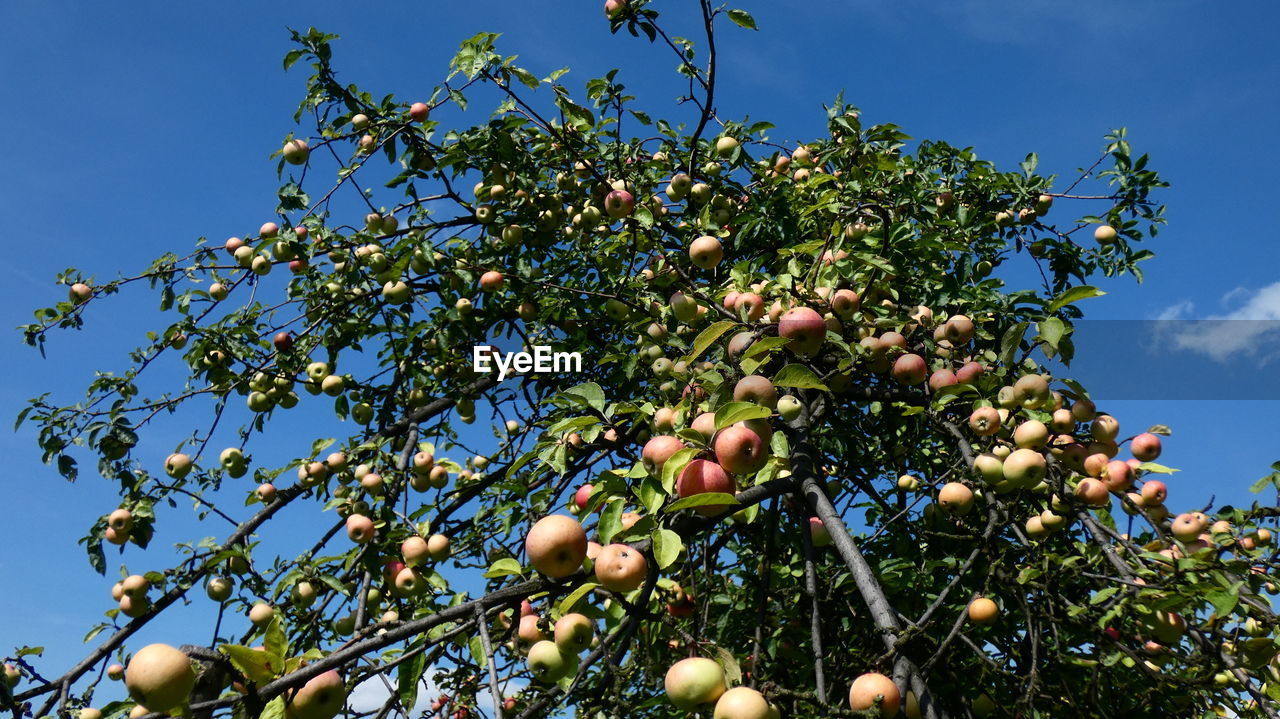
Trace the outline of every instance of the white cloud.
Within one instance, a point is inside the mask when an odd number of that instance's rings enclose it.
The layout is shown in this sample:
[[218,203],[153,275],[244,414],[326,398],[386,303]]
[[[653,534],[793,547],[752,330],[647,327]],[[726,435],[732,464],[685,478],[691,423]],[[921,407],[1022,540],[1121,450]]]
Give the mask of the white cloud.
[[1275,345],[1280,339],[1280,280],[1255,291],[1238,288],[1227,293],[1220,301],[1225,306],[1238,305],[1235,309],[1225,313],[1192,319],[1194,304],[1187,300],[1165,309],[1157,316],[1156,320],[1167,320],[1157,325],[1157,335],[1176,349],[1204,354],[1220,362],[1243,356],[1259,358],[1262,365],[1276,358]]

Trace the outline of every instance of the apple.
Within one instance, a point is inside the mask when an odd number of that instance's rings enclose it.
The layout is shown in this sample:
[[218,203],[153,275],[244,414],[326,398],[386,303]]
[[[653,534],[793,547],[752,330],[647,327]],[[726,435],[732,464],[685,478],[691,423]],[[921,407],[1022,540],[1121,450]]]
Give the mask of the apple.
[[689,256],[694,265],[705,270],[713,269],[723,260],[723,248],[721,243],[717,238],[709,236],[701,236],[693,241],[689,247]]
[[1013,385],[1014,399],[1020,406],[1035,409],[1040,407],[1052,397],[1047,380],[1043,376],[1031,374],[1020,377]]
[[802,356],[811,356],[817,352],[826,340],[827,326],[821,315],[811,308],[805,307],[797,307],[786,311],[778,320],[779,336],[790,340],[788,347],[796,354]]
[[531,645],[548,638],[541,628],[541,618],[536,614],[533,613],[521,615],[516,635],[519,640],[527,644]]
[[547,683],[554,683],[567,676],[570,671],[576,669],[576,655],[572,656],[566,655],[553,641],[543,640],[534,644],[530,649],[527,659],[528,669],[536,680]]
[[979,436],[990,436],[996,434],[1001,428],[1002,424],[999,412],[993,407],[981,407],[974,410],[969,417],[968,423],[971,430]]
[[604,4],[604,12],[607,18],[611,20],[620,16],[626,11],[628,4],[628,0],[607,0]]
[[389,302],[393,304],[403,304],[409,301],[412,296],[412,291],[408,284],[402,280],[387,281],[382,288],[382,296]]
[[902,701],[901,692],[889,677],[879,673],[866,673],[857,677],[850,687],[849,700],[851,708],[856,712],[879,708],[880,717],[893,717],[898,714]]
[[1047,444],[1049,437],[1049,429],[1044,423],[1037,420],[1027,420],[1022,423],[1014,430],[1013,439],[1016,446],[1020,448],[1033,449],[1040,449]]
[[967,611],[969,619],[976,624],[985,626],[993,623],[999,618],[999,606],[992,600],[985,597],[977,597],[970,602]]
[[346,521],[346,528],[348,536],[352,541],[358,544],[366,544],[374,538],[376,530],[373,520],[367,516],[360,514],[351,514]]
[[1118,460],[1111,460],[1105,465],[1101,474],[1100,478],[1111,492],[1123,492],[1131,487],[1134,479],[1133,470],[1127,462]]
[[905,474],[899,477],[896,483],[897,488],[906,491],[915,491],[919,489],[922,483],[920,479],[911,475]]
[[960,346],[966,344],[973,338],[975,329],[973,321],[965,315],[955,315],[948,319],[943,326],[945,338],[951,343],[956,346]]
[[257,496],[260,501],[265,504],[269,504],[274,501],[277,495],[277,491],[273,484],[269,483],[263,483],[257,488],[256,493]]
[[950,514],[962,516],[968,513],[973,508],[974,493],[968,486],[957,482],[946,483],[939,491],[938,502],[941,507]]
[[[1145,504],[1158,505],[1164,503],[1168,495],[1167,486],[1164,482],[1157,480],[1148,480],[1143,483],[1140,494]],[[1214,532],[1223,531],[1218,528],[1218,524],[1214,524]],[[1224,531],[1230,531],[1229,524]]]
[[121,588],[124,595],[133,598],[144,598],[150,587],[150,582],[143,575],[130,575],[121,582]]
[[846,289],[839,289],[830,298],[829,303],[833,313],[843,319],[849,319],[861,308],[861,300],[859,295],[852,290]]
[[747,292],[739,295],[736,300],[732,309],[743,308],[746,319],[750,322],[755,322],[761,319],[765,315],[766,309],[766,305],[765,301],[759,294],[752,292]]
[[450,556],[450,541],[448,537],[442,534],[437,533],[428,538],[426,543],[428,552],[433,561],[438,562],[445,560]]
[[150,608],[150,602],[144,597],[139,597],[123,596],[119,602],[119,609],[121,613],[130,618],[137,618],[143,616]]
[[651,474],[660,475],[665,462],[676,453],[686,447],[679,438],[669,435],[658,435],[648,440],[642,450],[642,464]]
[[1095,241],[1102,245],[1107,245],[1115,242],[1118,236],[1116,229],[1109,225],[1101,225],[1094,229],[1094,235]]
[[537,571],[553,579],[564,578],[579,570],[587,554],[587,539],[585,531],[577,521],[565,515],[549,515],[536,522],[526,537],[525,547],[531,564]]
[[183,478],[189,473],[192,467],[192,461],[190,457],[183,453],[175,453],[168,456],[165,462],[165,471],[170,477],[177,478]]
[[923,358],[915,354],[905,354],[898,357],[892,368],[892,376],[901,383],[909,385],[916,385],[924,382],[928,369]]
[[1130,448],[1131,452],[1135,458],[1142,462],[1149,462],[1153,461],[1159,457],[1161,452],[1161,440],[1157,435],[1150,433],[1143,433],[1134,437],[1131,441]]
[[604,206],[606,214],[610,217],[615,219],[619,219],[630,216],[633,212],[635,207],[635,200],[632,194],[624,190],[613,190],[607,194],[604,200]]
[[132,656],[125,672],[125,683],[130,696],[136,703],[144,705],[153,712],[167,712],[185,705],[195,684],[196,678],[189,656],[168,644],[157,643],[148,645]]
[[799,399],[792,395],[788,394],[778,398],[777,404],[777,411],[783,420],[789,422],[799,417],[803,409],[803,405]]
[[405,539],[401,545],[401,556],[406,566],[411,567],[416,567],[425,564],[430,554],[426,540],[420,536],[414,535]]
[[751,402],[772,409],[776,408],[778,403],[778,394],[771,380],[761,375],[747,375],[738,381],[734,386],[733,397],[734,401],[740,401]]
[[91,287],[84,283],[75,283],[70,286],[68,295],[70,301],[77,305],[85,303],[92,297],[93,291]]
[[426,103],[420,102],[414,102],[409,109],[409,114],[413,121],[424,122],[429,118],[430,108]]
[[974,472],[987,484],[996,485],[1005,481],[1003,460],[992,453],[984,453],[976,456],[973,465]]
[[316,585],[309,581],[305,580],[301,580],[296,583],[290,591],[290,600],[295,607],[305,609],[311,606],[314,602],[318,595]]
[[715,144],[716,154],[723,158],[730,156],[740,145],[739,141],[735,138],[730,136],[723,136],[718,138]]
[[769,456],[768,449],[760,434],[740,423],[723,429],[716,434],[713,444],[713,449],[719,466],[730,473],[739,475],[752,474],[758,471],[767,463]]
[[1094,418],[1089,431],[1094,439],[1104,443],[1114,442],[1119,432],[1119,423],[1112,415],[1100,414]]
[[554,641],[561,650],[568,653],[574,653],[582,651],[590,647],[594,638],[594,625],[590,619],[581,613],[571,613],[563,615],[554,625]]
[[664,680],[664,687],[668,698],[677,708],[689,711],[693,711],[717,701],[726,691],[726,681],[723,669],[718,663],[711,659],[699,657],[691,657],[676,662],[667,671]]
[[692,322],[697,317],[699,307],[697,301],[682,292],[677,291],[670,296],[669,304],[672,309],[673,313],[679,321],[686,323]]
[[810,517],[808,529],[810,533],[812,545],[819,548],[828,546],[833,542],[830,533],[822,519],[815,517]]
[[713,719],[768,719],[771,715],[771,706],[764,696],[758,691],[749,687],[739,686],[725,691],[716,702],[713,714]]
[[1027,448],[1019,448],[1010,453],[1003,461],[1003,471],[1004,479],[1017,487],[1026,488],[1031,488],[1044,479],[1047,469],[1047,464],[1044,456],[1037,451]]
[[294,692],[286,692],[287,702],[285,710],[287,716],[293,719],[332,719],[344,708],[347,697],[347,690],[343,680],[336,670],[329,670],[310,679]]
[[265,602],[260,601],[254,604],[250,610],[248,616],[252,624],[258,627],[263,627],[270,623],[275,614],[275,610],[273,606]]
[[479,286],[481,291],[489,293],[499,291],[503,288],[505,281],[505,276],[500,272],[491,270],[482,274],[479,281]]
[[690,425],[690,428],[701,435],[705,441],[710,442],[716,432],[715,427],[715,414],[712,412],[705,412],[699,414]]
[[123,679],[125,675],[125,667],[119,663],[110,665],[107,669],[107,674],[108,678],[114,681],[119,681]]
[[1075,489],[1076,496],[1087,505],[1093,507],[1102,507],[1110,502],[1110,494],[1105,484],[1100,480],[1089,477],[1081,480],[1077,485]]
[[929,376],[928,385],[932,391],[936,392],[948,386],[954,385],[959,383],[957,376],[952,370],[943,368],[935,371]]
[[310,148],[306,140],[299,138],[295,138],[285,143],[282,149],[283,159],[290,164],[295,165],[301,165],[305,163],[309,156]]
[[1177,516],[1171,523],[1170,531],[1177,540],[1184,542],[1193,542],[1208,528],[1208,521],[1202,513],[1184,513]]
[[968,361],[956,371],[956,378],[959,383],[966,384],[971,384],[976,380],[985,374],[986,368],[982,363],[974,361]]
[[596,581],[605,588],[613,592],[624,593],[640,588],[644,583],[647,572],[647,561],[642,553],[626,544],[615,543],[603,547],[594,562],[594,566]]
[[119,532],[128,532],[132,529],[133,523],[133,516],[130,510],[122,508],[111,511],[107,518],[107,523],[109,527]]
[[219,602],[226,601],[231,595],[233,588],[233,582],[229,578],[223,577],[211,577],[206,584],[206,592],[208,597],[213,600]]
[[576,511],[580,512],[586,509],[592,492],[595,487],[591,484],[585,484],[577,489],[573,497],[573,504]]

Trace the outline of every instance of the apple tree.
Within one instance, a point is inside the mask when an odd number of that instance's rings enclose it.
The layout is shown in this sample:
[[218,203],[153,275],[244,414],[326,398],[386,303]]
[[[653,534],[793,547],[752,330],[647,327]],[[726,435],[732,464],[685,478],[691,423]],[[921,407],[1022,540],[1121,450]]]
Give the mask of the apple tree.
[[[173,715],[329,719],[335,716],[534,717],[1035,717],[1206,716],[1277,717],[1280,683],[1273,582],[1275,505],[1178,512],[1158,460],[1167,427],[1132,428],[1091,401],[1087,387],[1046,369],[1046,357],[1071,363],[1073,326],[1100,283],[1139,273],[1164,214],[1153,193],[1165,184],[1118,130],[1076,178],[1038,175],[1035,155],[1007,170],[942,141],[914,142],[895,124],[871,124],[840,99],[827,108],[827,134],[796,144],[773,140],[774,126],[716,114],[717,30],[756,31],[750,14],[700,1],[700,22],[682,37],[641,0],[608,0],[604,30],[672,52],[690,92],[662,119],[631,95],[616,69],[575,88],[521,66],[487,33],[466,39],[432,95],[404,99],[339,80],[334,35],[296,31],[284,66],[311,67],[295,130],[282,141],[278,213],[249,235],[162,256],[140,273],[103,281],[69,270],[69,301],[39,311],[24,337],[38,349],[55,329],[97,330],[117,292],[152,293],[163,318],[118,374],[99,373],[79,402],[34,398],[19,420],[37,425],[44,460],[69,480],[91,468],[118,487],[119,499],[81,539],[97,571],[120,574],[82,662],[61,670],[20,652],[7,656],[0,700],[16,717]],[[207,610],[211,627],[141,646],[134,636],[158,616],[189,603]],[[179,519],[185,505],[204,531],[174,549],[172,565],[145,570],[156,528]],[[140,459],[158,423],[199,421],[161,467]],[[374,709],[348,706],[347,698],[364,685],[384,688]],[[1008,267],[1038,268],[1039,285],[1013,287]],[[477,102],[493,111],[470,123]]]

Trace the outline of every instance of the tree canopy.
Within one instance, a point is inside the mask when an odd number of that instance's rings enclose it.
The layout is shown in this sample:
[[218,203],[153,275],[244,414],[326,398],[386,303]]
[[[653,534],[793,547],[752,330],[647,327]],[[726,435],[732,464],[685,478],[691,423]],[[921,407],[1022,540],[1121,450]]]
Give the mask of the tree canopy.
[[[1007,170],[942,141],[914,141],[899,125],[870,123],[839,97],[826,108],[827,134],[799,143],[778,141],[769,122],[722,118],[716,111],[717,31],[758,32],[751,15],[700,0],[701,26],[671,29],[647,2],[608,0],[606,28],[670,49],[688,89],[665,120],[629,94],[617,69],[575,88],[521,67],[488,32],[467,39],[431,96],[405,99],[339,79],[336,35],[296,31],[284,67],[311,67],[303,99],[279,154],[279,208],[254,234],[163,255],[142,272],[103,282],[69,269],[69,301],[38,310],[24,337],[39,350],[55,329],[99,331],[97,310],[123,291],[151,292],[165,316],[120,373],[100,372],[74,404],[48,393],[32,400],[18,421],[38,424],[43,459],[72,481],[88,467],[118,486],[120,498],[80,540],[102,574],[117,555],[142,565],[155,528],[185,505],[210,531],[180,546],[174,566],[121,574],[106,621],[92,628],[86,659],[60,673],[20,650],[6,660],[0,700],[19,717],[82,711],[81,717],[159,715],[332,719],[359,685],[387,685],[385,703],[349,716],[625,717],[968,717],[1277,716],[1280,680],[1273,595],[1275,505],[1170,512],[1159,452],[1168,427],[1129,428],[1050,361],[1070,367],[1073,325],[1103,282],[1139,278],[1165,211],[1153,196],[1165,183],[1118,129],[1073,178],[1039,175],[1035,153]],[[216,636],[176,636],[145,649],[131,638],[153,618],[203,593],[216,604]],[[203,419],[160,468],[135,457],[152,427],[194,409]],[[280,552],[279,518],[306,517],[302,551]],[[1011,287],[1009,266],[1034,269],[1039,285]],[[475,101],[494,104],[487,118],[454,126]],[[277,464],[259,460],[281,446],[292,458]],[[489,357],[511,375],[475,371]],[[124,678],[131,698],[103,682]]]

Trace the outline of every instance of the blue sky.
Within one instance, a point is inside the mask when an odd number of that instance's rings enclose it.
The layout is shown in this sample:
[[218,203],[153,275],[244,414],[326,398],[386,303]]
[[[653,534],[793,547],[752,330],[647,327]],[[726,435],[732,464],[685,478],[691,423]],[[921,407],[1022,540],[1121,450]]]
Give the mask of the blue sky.
[[[870,122],[895,122],[916,138],[942,138],[1008,167],[1036,150],[1045,169],[1066,174],[1093,161],[1107,129],[1127,125],[1133,143],[1173,185],[1159,197],[1169,205],[1169,226],[1151,246],[1156,252],[1142,287],[1125,278],[1103,281],[1107,296],[1087,302],[1091,319],[1209,318],[1280,319],[1280,245],[1275,228],[1275,118],[1280,112],[1280,62],[1273,45],[1280,7],[1248,1],[1227,12],[1208,0],[1082,0],[1068,3],[1024,0],[743,2],[763,30],[722,32],[719,115],[770,120],[775,141],[799,141],[821,132],[825,116],[820,106],[842,90]],[[7,101],[0,128],[7,142],[0,188],[0,232],[11,251],[0,269],[0,313],[7,328],[29,321],[31,310],[65,297],[52,277],[70,265],[101,277],[138,269],[163,251],[184,251],[201,234],[217,239],[255,229],[274,208],[274,162],[267,159],[288,132],[306,69],[285,74],[280,65],[291,27],[315,26],[342,36],[335,50],[342,77],[375,93],[416,99],[429,93],[461,40],[484,29],[503,33],[499,48],[540,74],[567,65],[578,83],[620,64],[622,81],[650,107],[663,107],[678,91],[669,56],[628,35],[609,36],[597,2],[381,3],[219,3],[214,10],[158,1],[113,5],[51,0],[0,5],[0,83]],[[9,551],[0,552],[0,575],[31,578],[0,621],[0,645],[45,644],[55,665],[66,666],[79,657],[82,631],[109,607],[108,583],[90,570],[74,538],[116,502],[110,487],[91,475],[70,486],[41,464],[31,431],[0,433],[0,449],[8,459]],[[1162,422],[1174,428],[1162,461],[1184,470],[1171,481],[1171,508],[1185,510],[1208,500],[1248,502],[1244,488],[1280,456],[1271,424],[1280,404],[1270,401],[1123,401],[1104,404],[1130,429]],[[86,333],[54,335],[44,361],[12,331],[0,352],[0,416],[14,417],[27,397],[54,388],[69,401],[96,368],[116,368],[146,328],[138,293],[91,313]],[[191,428],[174,424],[146,450],[157,464]],[[1263,363],[1267,357],[1247,352],[1264,338],[1253,336],[1221,361]],[[675,33],[697,37],[685,10],[671,10],[667,23]],[[148,560],[135,548],[125,558],[144,569]]]

